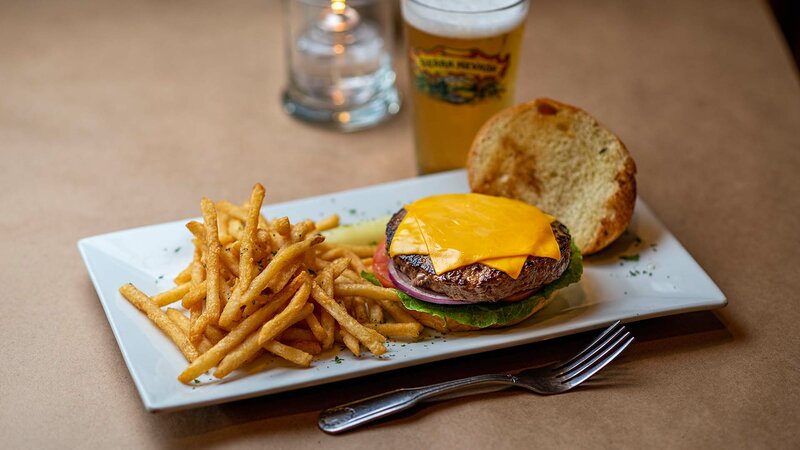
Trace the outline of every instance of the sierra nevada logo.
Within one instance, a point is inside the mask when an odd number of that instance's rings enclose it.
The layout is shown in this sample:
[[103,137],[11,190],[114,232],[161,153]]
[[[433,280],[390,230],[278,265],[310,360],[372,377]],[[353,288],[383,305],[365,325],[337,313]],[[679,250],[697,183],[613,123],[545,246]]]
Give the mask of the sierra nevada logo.
[[436,47],[430,50],[410,49],[410,55],[414,76],[414,82],[417,89],[443,101],[456,104],[465,104],[479,101],[488,98],[498,98],[505,92],[502,82],[509,65],[510,55],[488,55],[476,49],[465,50]]

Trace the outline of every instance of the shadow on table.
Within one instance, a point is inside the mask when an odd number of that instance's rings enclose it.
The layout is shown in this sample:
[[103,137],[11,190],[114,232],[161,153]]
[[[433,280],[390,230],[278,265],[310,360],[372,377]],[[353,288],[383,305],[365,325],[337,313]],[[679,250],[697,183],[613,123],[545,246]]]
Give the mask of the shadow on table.
[[[545,364],[571,356],[583,347],[597,334],[593,331],[552,340],[427,364],[310,388],[187,411],[152,415],[151,420],[156,433],[181,445],[190,443],[197,448],[233,439],[251,439],[261,436],[281,434],[316,426],[316,416],[321,409],[402,387],[413,387],[482,373],[512,371]],[[627,325],[637,340],[621,358],[584,385],[580,389],[619,389],[635,383],[626,373],[626,365],[635,364],[636,360],[660,355],[694,351],[727,343],[735,339],[727,327],[715,313],[705,311],[647,320]],[[428,403],[396,416],[393,423],[407,423],[423,417],[437,403]],[[521,391],[511,390],[481,395],[520,395]]]

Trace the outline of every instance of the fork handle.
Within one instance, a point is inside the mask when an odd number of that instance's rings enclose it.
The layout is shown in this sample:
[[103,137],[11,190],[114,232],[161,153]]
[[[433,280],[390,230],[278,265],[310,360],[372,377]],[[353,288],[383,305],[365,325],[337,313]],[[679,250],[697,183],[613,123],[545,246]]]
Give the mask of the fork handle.
[[482,385],[513,385],[518,380],[513,375],[503,374],[487,374],[453,380],[416,388],[403,388],[324,410],[319,416],[318,425],[324,431],[330,433],[339,433],[407,409],[415,405],[420,401],[467,388]]

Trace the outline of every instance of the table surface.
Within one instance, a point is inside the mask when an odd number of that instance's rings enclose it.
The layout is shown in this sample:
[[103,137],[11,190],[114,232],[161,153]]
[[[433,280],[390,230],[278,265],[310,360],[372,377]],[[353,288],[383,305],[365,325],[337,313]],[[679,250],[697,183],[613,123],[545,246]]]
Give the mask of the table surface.
[[[754,0],[535,1],[527,22],[517,100],[547,96],[582,106],[623,137],[637,161],[640,194],[730,299],[726,309],[645,321],[631,326],[639,341],[597,383],[573,393],[545,398],[514,390],[435,404],[338,438],[317,431],[315,419],[322,408],[384,390],[482,372],[518,368],[569,354],[587,339],[582,335],[305,390],[171,414],[152,415],[144,410],[75,246],[79,238],[115,230],[196,216],[200,197],[239,199],[256,180],[267,186],[269,203],[411,177],[415,170],[408,108],[389,124],[348,136],[306,126],[282,114],[278,99],[285,78],[279,1],[229,2],[0,2],[0,228],[0,357],[0,440],[5,448],[80,447],[174,447],[295,448],[302,444],[328,448],[423,447],[499,448],[542,447],[796,447],[800,442],[800,327],[798,251],[800,220],[800,95],[797,72],[765,2]],[[408,90],[400,61],[401,90]]]

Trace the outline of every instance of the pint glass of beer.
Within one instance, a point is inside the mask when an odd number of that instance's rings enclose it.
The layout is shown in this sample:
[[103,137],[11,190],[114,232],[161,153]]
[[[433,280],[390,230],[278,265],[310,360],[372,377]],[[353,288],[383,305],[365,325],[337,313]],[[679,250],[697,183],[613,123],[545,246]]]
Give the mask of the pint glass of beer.
[[515,76],[520,56],[519,48],[528,7],[528,0],[402,0],[402,11],[406,27],[416,152],[419,172],[423,174],[464,167],[467,153],[478,130],[491,116],[512,103]]

